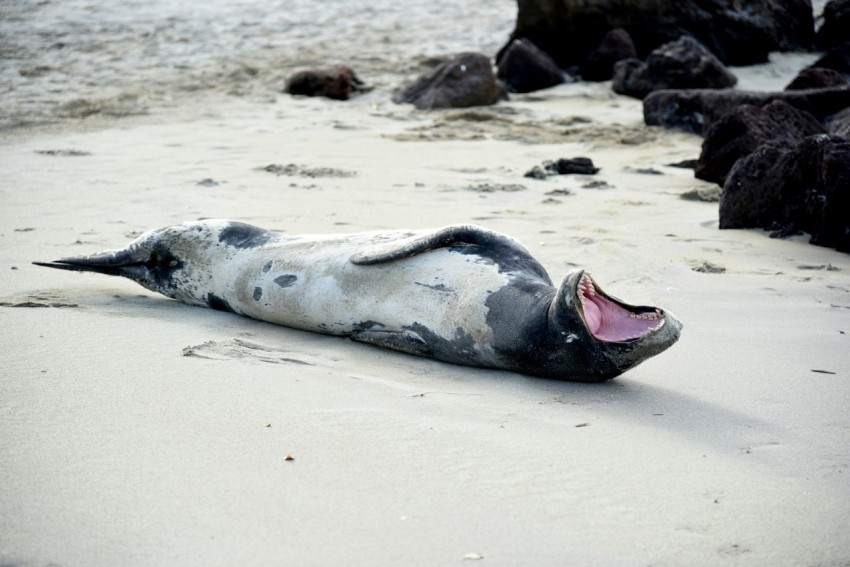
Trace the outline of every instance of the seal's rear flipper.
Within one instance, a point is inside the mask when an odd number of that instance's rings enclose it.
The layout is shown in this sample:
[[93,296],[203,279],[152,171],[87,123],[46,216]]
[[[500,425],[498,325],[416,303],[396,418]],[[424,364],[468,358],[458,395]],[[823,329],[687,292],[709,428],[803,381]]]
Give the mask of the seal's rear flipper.
[[427,357],[433,355],[433,349],[415,332],[407,330],[401,332],[387,331],[370,331],[358,332],[350,337],[353,340],[403,352],[414,355]]
[[530,257],[530,253],[518,242],[502,234],[473,225],[452,225],[447,227],[439,229],[426,233],[420,233],[404,238],[381,243],[368,248],[351,256],[350,261],[355,264],[362,265],[377,264],[407,258],[431,250],[458,244],[472,244],[494,248],[501,248],[510,249],[514,252]]

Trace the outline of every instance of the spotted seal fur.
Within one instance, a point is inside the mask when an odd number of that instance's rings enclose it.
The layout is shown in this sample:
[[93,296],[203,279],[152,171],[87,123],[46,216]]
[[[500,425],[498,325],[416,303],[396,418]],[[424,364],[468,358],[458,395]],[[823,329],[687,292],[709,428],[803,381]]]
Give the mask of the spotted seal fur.
[[175,225],[147,232],[126,247],[89,256],[69,257],[36,265],[127,277],[148,289],[189,304],[205,306],[304,330],[349,337],[354,340],[461,365],[503,369],[558,379],[600,382],[614,377],[670,347],[679,337],[681,324],[671,313],[656,307],[630,305],[605,293],[585,270],[573,271],[556,288],[542,265],[514,238],[473,225],[455,225],[433,230],[377,232],[351,234],[290,236],[235,221],[209,220]]

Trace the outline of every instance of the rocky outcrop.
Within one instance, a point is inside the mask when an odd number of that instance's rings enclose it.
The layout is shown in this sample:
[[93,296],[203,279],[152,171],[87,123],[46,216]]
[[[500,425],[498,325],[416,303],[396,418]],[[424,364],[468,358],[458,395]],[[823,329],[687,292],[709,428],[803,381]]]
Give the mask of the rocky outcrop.
[[609,31],[616,28],[624,28],[633,39],[639,57],[644,57],[656,47],[684,35],[693,36],[726,64],[743,65],[766,62],[770,51],[809,48],[815,35],[811,0],[755,0],[744,2],[737,0],[682,0],[663,2],[656,0],[518,0],[518,16],[511,39],[527,38],[552,56],[562,69],[583,64],[588,54],[597,47]]
[[[813,7],[811,0],[767,0],[765,3],[771,15],[770,19],[773,22],[779,51],[793,51],[808,50],[812,48],[815,37],[815,29]],[[748,8],[761,2],[744,2],[737,5]]]
[[606,81],[613,77],[615,63],[625,59],[637,59],[637,53],[634,43],[627,31],[622,28],[616,28],[607,33],[599,46],[589,53],[584,64],[581,68],[582,79],[589,81]]
[[391,98],[396,103],[412,103],[419,109],[453,108],[492,105],[505,96],[503,87],[497,83],[490,60],[487,56],[479,53],[464,53],[440,65],[435,69],[421,76],[412,83],[396,91]]
[[811,244],[832,247],[850,253],[850,157],[850,141],[842,137],[819,134],[806,139],[792,149],[770,144],[763,145],[750,155],[738,161],[729,174],[720,202],[720,228],[763,228],[790,235],[800,230],[811,234]]
[[503,82],[510,92],[525,93],[552,87],[564,82],[564,73],[549,55],[539,49],[530,41],[526,39],[517,39],[512,42],[503,53],[498,63],[497,78]]
[[824,120],[824,125],[829,133],[841,136],[850,139],[850,108],[846,108]]
[[702,134],[714,123],[726,114],[743,104],[761,106],[773,100],[781,100],[799,109],[809,112],[819,121],[850,106],[850,86],[796,91],[761,92],[728,90],[661,90],[650,93],[643,101],[644,120],[647,125],[657,125]]
[[822,125],[808,113],[797,109],[780,100],[775,100],[762,107],[751,105],[741,105],[721,118],[708,129],[705,135],[700,156],[694,169],[695,177],[723,185],[730,170],[739,159],[745,157],[767,142],[783,148],[793,148],[808,136],[826,132]]
[[819,59],[809,67],[815,67],[831,69],[843,74],[846,78],[850,79],[850,40],[831,48]]
[[355,92],[362,89],[363,83],[349,67],[341,65],[311,68],[297,70],[287,78],[284,92],[294,95],[315,96],[321,96],[337,100],[347,100]]
[[666,89],[722,89],[734,86],[738,80],[721,62],[696,40],[689,36],[683,36],[675,41],[663,45],[653,51],[644,63],[631,59],[620,61],[614,65],[612,88],[617,93],[642,99],[652,91]]
[[831,0],[824,6],[823,17],[823,23],[816,33],[815,40],[815,46],[822,50],[834,47],[850,41],[850,0]]
[[803,90],[847,85],[848,81],[843,74],[831,69],[819,67],[807,67],[800,71],[796,77],[785,87],[785,90]]

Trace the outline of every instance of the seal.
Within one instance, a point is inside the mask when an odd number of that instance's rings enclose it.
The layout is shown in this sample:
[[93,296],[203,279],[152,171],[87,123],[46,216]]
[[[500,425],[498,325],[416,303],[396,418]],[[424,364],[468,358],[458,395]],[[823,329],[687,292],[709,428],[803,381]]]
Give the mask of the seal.
[[148,289],[185,303],[223,310],[290,327],[347,337],[357,341],[462,365],[502,369],[551,378],[598,382],[610,379],[670,347],[679,337],[681,324],[671,313],[656,307],[630,305],[605,293],[585,270],[570,272],[556,288],[546,271],[525,247],[509,236],[472,225],[457,225],[431,230],[292,236],[233,221],[208,220],[175,225],[147,232],[122,249],[34,264],[59,269],[124,276]]

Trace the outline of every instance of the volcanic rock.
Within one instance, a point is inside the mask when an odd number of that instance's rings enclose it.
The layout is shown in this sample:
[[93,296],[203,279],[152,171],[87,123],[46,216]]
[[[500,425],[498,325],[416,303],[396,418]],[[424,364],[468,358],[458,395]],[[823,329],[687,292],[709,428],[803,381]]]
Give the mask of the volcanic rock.
[[844,75],[844,77],[850,79],[850,41],[832,47],[819,59],[813,63],[810,67],[815,67],[832,69]]
[[589,81],[604,81],[612,78],[614,64],[625,59],[637,59],[637,53],[634,43],[626,30],[622,28],[615,28],[607,33],[599,46],[588,54],[585,62],[581,69],[583,79]]
[[634,59],[623,60],[615,64],[612,88],[615,92],[642,99],[652,91],[664,89],[696,89],[700,88],[721,89],[733,87],[738,80],[721,62],[696,40],[689,36],[682,36],[678,40],[663,45],[652,52],[644,63],[636,63]]
[[720,228],[763,228],[777,231],[781,235],[803,231],[811,234],[810,243],[834,248],[850,253],[850,141],[842,137],[819,134],[808,138],[792,149],[770,144],[762,145],[753,153],[737,162],[730,172],[725,185],[719,208]]
[[762,107],[751,105],[741,105],[713,124],[706,132],[701,153],[694,170],[695,177],[723,185],[729,171],[738,160],[750,154],[763,144],[768,143],[787,148],[793,148],[808,136],[825,132],[824,128],[811,114],[799,110],[780,100],[775,100]]
[[815,40],[815,46],[821,50],[834,47],[850,41],[850,0],[831,0],[824,6],[823,17],[823,23],[816,33]]
[[287,80],[284,92],[294,95],[321,96],[337,100],[347,100],[354,92],[362,89],[363,83],[349,67],[340,65],[302,69],[294,72]]
[[761,92],[748,91],[699,89],[691,90],[661,90],[650,93],[643,101],[644,120],[647,125],[659,125],[701,134],[724,115],[743,104],[761,106],[773,100],[781,100],[801,110],[805,110],[814,116],[819,121],[850,106],[850,86],[795,91]]
[[564,73],[549,55],[539,49],[530,41],[526,39],[518,39],[513,41],[503,53],[498,63],[497,78],[505,83],[511,92],[526,93],[551,87],[564,82]]
[[504,90],[496,81],[489,57],[479,53],[463,53],[449,61],[443,63],[433,70],[422,75],[412,83],[396,91],[392,97],[393,102],[400,104],[405,103],[412,103],[419,109],[456,108],[491,105],[505,97]]
[[527,38],[554,58],[560,67],[566,69],[574,65],[583,65],[589,53],[597,47],[609,31],[619,27],[625,29],[631,37],[641,58],[660,45],[686,35],[693,36],[727,65],[747,65],[766,62],[771,51],[810,48],[814,34],[814,21],[810,0],[758,0],[743,2],[739,0],[681,0],[661,2],[657,0],[518,0],[517,20],[510,39]]
[[847,85],[848,81],[843,74],[833,69],[818,67],[807,67],[800,71],[796,77],[785,87],[785,90],[802,90]]

